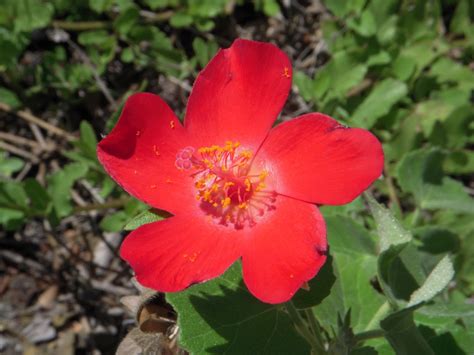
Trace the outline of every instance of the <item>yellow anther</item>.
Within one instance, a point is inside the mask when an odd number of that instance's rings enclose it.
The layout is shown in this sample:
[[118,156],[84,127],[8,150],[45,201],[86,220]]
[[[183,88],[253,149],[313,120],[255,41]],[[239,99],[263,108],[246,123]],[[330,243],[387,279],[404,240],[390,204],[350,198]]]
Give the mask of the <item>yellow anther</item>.
[[218,203],[216,202],[215,201],[212,205],[214,206],[212,207],[218,207]]
[[207,190],[205,190],[202,195],[203,200],[206,201],[210,200],[211,195],[211,191]]
[[251,189],[251,183],[249,179],[247,177],[244,182],[246,187],[245,191],[249,192]]
[[224,190],[228,189],[230,187],[235,185],[235,183],[233,182],[225,182],[224,186],[223,187]]
[[230,205],[231,203],[231,199],[228,197],[227,197],[221,201],[221,203],[224,208]]
[[241,202],[243,203],[240,203],[238,207],[241,209],[246,209],[248,206],[249,205],[245,202]]
[[242,152],[241,151],[240,155],[245,158],[248,159],[250,159],[252,156],[252,152],[247,150],[246,150]]

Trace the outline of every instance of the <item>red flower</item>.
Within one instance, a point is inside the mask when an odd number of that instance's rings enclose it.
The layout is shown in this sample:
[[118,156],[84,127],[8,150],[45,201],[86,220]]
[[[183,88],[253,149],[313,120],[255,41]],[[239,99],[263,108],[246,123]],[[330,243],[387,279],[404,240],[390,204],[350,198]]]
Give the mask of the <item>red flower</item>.
[[141,93],[129,97],[116,127],[98,146],[98,157],[109,174],[130,194],[154,207],[171,212],[173,216],[165,220],[144,225],[128,235],[121,248],[121,256],[130,263],[139,282],[145,286],[164,292],[180,291],[193,284],[217,277],[238,259],[242,258],[243,278],[250,292],[264,302],[277,303],[289,300],[304,282],[314,277],[325,261],[327,248],[325,224],[316,204],[340,205],[350,202],[369,186],[382,172],[383,154],[379,141],[366,130],[344,127],[331,118],[319,113],[310,113],[271,128],[285,102],[291,86],[291,65],[285,54],[273,45],[245,40],[236,40],[229,49],[221,50],[198,76],[189,99],[183,126],[163,100],[153,94]]

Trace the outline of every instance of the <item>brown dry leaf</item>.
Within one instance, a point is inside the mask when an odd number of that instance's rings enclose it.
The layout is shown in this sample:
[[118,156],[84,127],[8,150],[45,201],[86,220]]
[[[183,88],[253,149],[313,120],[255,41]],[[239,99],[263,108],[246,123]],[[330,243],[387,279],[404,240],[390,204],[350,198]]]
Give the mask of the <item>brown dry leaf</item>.
[[41,293],[37,300],[36,305],[41,308],[48,309],[52,308],[58,294],[59,289],[57,285],[53,285],[49,287],[46,290]]
[[139,328],[135,328],[130,331],[122,341],[119,346],[116,352],[116,355],[124,355],[147,354],[152,354],[169,355],[174,354],[169,347],[165,338],[162,334],[157,334],[143,333]]
[[140,330],[147,333],[161,333],[166,334],[170,326],[175,325],[175,320],[169,318],[169,310],[161,305],[153,303],[149,303],[144,305],[138,315],[138,322]]

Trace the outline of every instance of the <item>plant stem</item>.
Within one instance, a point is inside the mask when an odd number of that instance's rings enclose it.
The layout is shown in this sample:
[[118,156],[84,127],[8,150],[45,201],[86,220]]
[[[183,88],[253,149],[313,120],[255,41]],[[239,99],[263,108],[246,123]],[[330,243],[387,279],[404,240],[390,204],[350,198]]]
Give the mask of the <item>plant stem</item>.
[[366,331],[361,333],[355,334],[354,337],[355,342],[361,342],[372,339],[377,338],[384,337],[385,333],[385,331],[381,329],[376,329],[374,330]]
[[310,309],[305,309],[306,318],[308,319],[310,328],[322,348],[324,348],[324,341],[321,336],[323,333],[323,331],[321,327],[312,310]]
[[382,304],[369,322],[365,328],[366,332],[370,332],[371,330],[369,329],[376,327],[378,327],[381,320],[390,312],[391,308],[390,303],[387,301]]
[[74,213],[89,211],[97,210],[101,210],[122,207],[132,199],[127,197],[126,198],[122,198],[108,201],[104,203],[96,203],[90,204],[83,206],[78,206],[74,209]]
[[111,27],[111,23],[104,21],[73,21],[75,22],[59,20],[54,20],[52,23],[53,27],[60,28],[64,30],[77,31],[95,30],[108,28]]
[[312,353],[317,355],[324,354],[325,351],[321,344],[319,344],[318,340],[310,330],[306,322],[300,314],[291,300],[285,304],[287,310],[289,315],[293,322],[296,329],[303,338],[310,344],[312,349]]
[[419,207],[415,207],[417,208],[415,209],[412,217],[411,225],[413,228],[417,226],[420,220],[421,216],[421,212]]

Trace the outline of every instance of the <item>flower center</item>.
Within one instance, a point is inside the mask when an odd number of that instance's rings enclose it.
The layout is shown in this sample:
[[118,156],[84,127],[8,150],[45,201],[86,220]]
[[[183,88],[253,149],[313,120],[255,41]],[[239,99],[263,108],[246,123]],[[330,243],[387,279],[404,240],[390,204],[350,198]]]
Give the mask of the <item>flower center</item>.
[[257,218],[264,215],[266,211],[273,210],[276,197],[276,192],[266,190],[265,180],[269,172],[263,170],[258,174],[250,174],[253,151],[242,149],[239,142],[227,141],[224,146],[218,146],[202,147],[196,150],[192,147],[186,147],[177,153],[175,165],[181,171],[192,171],[191,175],[194,179],[194,185],[197,191],[196,199],[201,202],[201,206],[206,213],[219,220],[220,223],[227,226],[232,225],[237,229],[241,229],[247,226],[255,226]]

